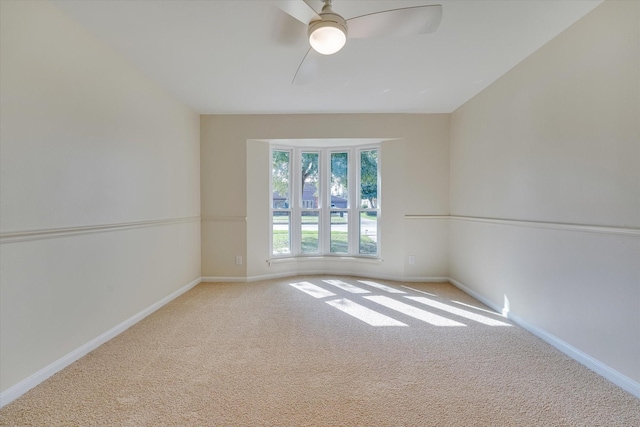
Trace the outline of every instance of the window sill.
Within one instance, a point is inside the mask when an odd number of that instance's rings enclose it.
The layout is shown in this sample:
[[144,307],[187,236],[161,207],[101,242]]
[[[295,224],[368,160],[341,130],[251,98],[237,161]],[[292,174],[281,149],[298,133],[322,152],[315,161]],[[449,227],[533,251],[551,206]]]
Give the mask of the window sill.
[[367,263],[368,264],[379,264],[383,262],[383,259],[374,257],[352,256],[340,256],[328,255],[326,256],[292,256],[271,258],[266,261],[269,266],[288,263],[309,262],[320,262],[327,261]]

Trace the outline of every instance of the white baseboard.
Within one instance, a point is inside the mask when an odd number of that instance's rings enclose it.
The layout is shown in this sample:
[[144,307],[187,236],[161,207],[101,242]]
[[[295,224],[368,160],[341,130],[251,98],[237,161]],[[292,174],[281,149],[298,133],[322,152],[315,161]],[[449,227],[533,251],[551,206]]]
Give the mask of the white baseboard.
[[171,301],[196,286],[201,282],[201,277],[190,283],[117,325],[111,329],[38,371],[0,394],[0,408],[11,402],[42,382],[87,354],[101,345],[115,337]]
[[388,279],[391,280],[407,282],[414,282],[418,283],[422,282],[435,283],[445,283],[449,282],[449,277],[433,277],[415,276],[410,277],[405,277],[394,279]]
[[[507,317],[518,325],[554,347],[565,354],[633,395],[640,398],[640,384],[601,362],[544,330],[529,323],[515,314],[508,312]],[[501,307],[454,279],[448,278],[449,282],[458,288],[499,313],[503,310]]]
[[205,283],[224,282],[238,282],[243,283],[248,281],[246,277],[244,276],[233,277],[213,276],[209,276],[207,277],[203,277],[201,278],[201,282]]
[[481,302],[485,305],[489,307],[496,312],[501,313],[503,308],[494,303],[486,298],[482,295],[467,287],[461,283],[454,279],[448,277],[447,281],[455,286],[459,289]]
[[441,282],[445,283],[449,281],[449,277],[413,277],[393,276],[381,275],[377,274],[373,275],[343,271],[339,271],[333,270],[329,272],[325,270],[319,270],[317,271],[293,272],[285,272],[262,275],[235,277],[230,277],[214,276],[202,277],[201,281],[206,283],[233,282],[243,283],[284,278],[291,277],[321,275],[333,275],[350,276],[384,280],[407,282]]

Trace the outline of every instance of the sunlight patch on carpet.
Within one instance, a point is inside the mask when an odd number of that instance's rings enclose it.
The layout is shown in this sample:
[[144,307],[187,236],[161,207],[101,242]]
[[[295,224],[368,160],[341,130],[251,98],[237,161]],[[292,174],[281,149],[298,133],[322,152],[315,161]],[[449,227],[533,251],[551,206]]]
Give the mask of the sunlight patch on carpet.
[[470,308],[488,313],[493,315],[500,316],[502,316],[500,314],[492,310],[490,310],[472,305],[458,301],[451,300],[453,301],[450,302],[457,304]]
[[405,296],[409,299],[434,308],[448,312],[452,314],[472,320],[490,326],[511,326],[510,324],[475,313],[474,313],[439,302],[423,297]]
[[410,290],[420,293],[436,297],[437,295],[427,292],[413,288],[404,285],[400,285],[403,287]]
[[368,308],[355,303],[347,299],[341,299],[326,301],[326,303],[337,309],[358,319],[372,326],[408,326],[406,324]]
[[289,285],[301,291],[302,291],[315,298],[323,298],[337,295],[327,290],[313,284],[309,282],[300,282],[298,283],[290,283]]
[[355,294],[359,294],[370,293],[369,291],[358,287],[340,280],[334,280],[331,279],[327,280],[321,280],[326,283],[337,287],[345,291]]
[[366,299],[407,315],[435,326],[466,326],[465,324],[440,316],[393,299],[385,296],[367,296]]
[[[323,279],[317,285],[308,281],[289,283],[289,285],[317,299],[336,297],[340,299],[324,301],[329,305],[372,326],[408,326],[408,325],[375,309],[369,308],[353,301],[361,298],[387,308],[435,326],[451,327],[466,326],[470,325],[453,319],[464,318],[488,326],[513,326],[505,322],[473,311],[478,310],[500,316],[500,314],[456,301],[446,303],[422,296],[410,296],[404,291],[369,280],[358,280],[362,285],[374,287],[379,291],[397,294],[393,296],[372,295],[370,291],[344,281],[335,279]],[[403,298],[439,311],[447,313],[455,317],[449,317],[444,313],[438,314],[405,302]],[[425,295],[436,296],[427,292],[403,286],[408,289]],[[340,298],[340,291],[352,294],[349,298]],[[328,284],[338,289],[333,289],[336,293],[326,289]],[[453,303],[469,307],[466,309],[452,305]]]
[[405,294],[405,292],[401,290],[390,287],[376,282],[364,280],[358,280],[358,282],[359,282],[366,285],[380,289],[390,293]]

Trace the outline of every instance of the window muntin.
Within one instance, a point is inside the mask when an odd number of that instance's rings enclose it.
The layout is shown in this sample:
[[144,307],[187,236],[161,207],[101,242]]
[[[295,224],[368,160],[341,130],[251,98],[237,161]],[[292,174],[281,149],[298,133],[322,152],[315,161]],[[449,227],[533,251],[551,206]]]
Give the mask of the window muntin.
[[271,154],[272,167],[271,172],[272,201],[270,210],[272,222],[271,254],[275,257],[284,256],[327,255],[379,257],[379,188],[380,178],[378,161],[379,147],[319,148],[315,149],[292,147],[272,147]]

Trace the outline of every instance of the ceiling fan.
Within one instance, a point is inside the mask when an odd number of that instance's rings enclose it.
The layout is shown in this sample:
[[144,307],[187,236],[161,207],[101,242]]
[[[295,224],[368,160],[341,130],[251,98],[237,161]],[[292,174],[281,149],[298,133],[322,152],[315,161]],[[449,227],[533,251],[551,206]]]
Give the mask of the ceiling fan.
[[322,56],[336,53],[346,44],[347,39],[404,36],[408,36],[433,32],[438,28],[442,15],[442,5],[426,5],[394,9],[371,13],[346,19],[332,10],[332,0],[323,0],[324,4],[321,11],[317,12],[308,4],[313,0],[285,0],[277,2],[277,6],[286,13],[307,26],[310,46],[294,76],[291,84],[306,84],[313,80],[317,73],[319,63]]

